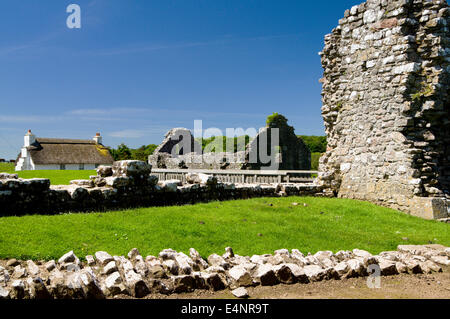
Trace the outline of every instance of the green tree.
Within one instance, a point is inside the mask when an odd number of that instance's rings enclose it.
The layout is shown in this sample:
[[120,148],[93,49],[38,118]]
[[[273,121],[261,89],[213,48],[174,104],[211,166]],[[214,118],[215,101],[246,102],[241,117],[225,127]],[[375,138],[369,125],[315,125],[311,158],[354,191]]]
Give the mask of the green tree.
[[327,141],[326,136],[307,136],[301,135],[303,136],[299,136],[305,143],[309,148],[312,153],[325,153],[326,151],[327,145]]
[[266,121],[266,125],[269,127],[279,128],[282,127],[287,126],[288,121],[286,117],[278,113],[273,113],[273,114],[268,116]]
[[153,154],[154,150],[158,147],[154,144],[144,145],[136,149],[132,149],[123,143],[116,148],[118,149],[108,148],[114,160],[118,161],[121,160],[133,160],[148,161],[148,156]]

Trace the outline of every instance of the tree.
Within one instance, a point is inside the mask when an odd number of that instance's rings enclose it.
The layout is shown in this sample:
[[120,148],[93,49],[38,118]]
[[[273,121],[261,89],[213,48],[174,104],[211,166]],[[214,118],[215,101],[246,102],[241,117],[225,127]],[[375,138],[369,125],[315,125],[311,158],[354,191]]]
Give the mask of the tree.
[[124,160],[138,160],[148,162],[148,156],[152,154],[157,147],[158,146],[154,144],[144,145],[136,149],[131,149],[123,143],[116,148],[118,149],[109,148],[110,153],[115,161]]
[[266,124],[268,127],[277,128],[283,127],[288,125],[288,121],[286,117],[278,113],[273,113],[273,114],[268,116],[266,122]]
[[305,136],[301,135],[303,136],[299,136],[305,143],[309,148],[312,153],[325,153],[326,151],[327,145],[327,141],[326,136]]

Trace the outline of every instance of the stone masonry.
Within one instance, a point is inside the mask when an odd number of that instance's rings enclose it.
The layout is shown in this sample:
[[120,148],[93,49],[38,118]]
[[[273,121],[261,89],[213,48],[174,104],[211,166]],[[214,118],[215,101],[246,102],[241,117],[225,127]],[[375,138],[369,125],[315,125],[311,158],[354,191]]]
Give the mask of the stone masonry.
[[310,183],[301,184],[297,183],[258,184],[224,183],[218,182],[217,178],[210,175],[190,173],[186,178],[188,182],[184,184],[179,180],[171,180],[159,181],[157,176],[151,174],[152,166],[144,161],[116,161],[112,166],[100,166],[97,170],[97,175],[93,176],[88,180],[72,180],[70,185],[50,185],[50,179],[21,179],[15,174],[0,173],[0,217],[5,216],[33,214],[54,214],[66,212],[81,212],[104,211],[137,207],[165,206],[191,204],[201,202],[231,200],[261,197],[302,196],[323,196],[319,191],[319,187]]
[[216,291],[230,289],[234,295],[240,298],[249,297],[245,287],[301,284],[307,284],[320,281],[372,276],[377,269],[380,276],[392,276],[400,274],[425,274],[447,271],[450,264],[450,248],[439,245],[416,246],[410,245],[400,245],[397,251],[383,252],[377,255],[358,249],[350,251],[320,251],[314,254],[304,254],[297,249],[279,249],[272,254],[247,256],[240,256],[234,253],[232,248],[226,247],[224,255],[212,254],[205,260],[193,247],[189,251],[189,255],[170,249],[162,250],[158,256],[142,256],[137,249],[132,249],[127,256],[113,256],[102,250],[85,257],[85,261],[81,261],[71,250],[56,261],[19,261],[15,259],[0,262],[0,299],[96,299],[133,297],[142,299],[150,294],[176,294],[201,290]]
[[450,59],[449,6],[445,0],[370,0],[346,11],[338,26],[325,39],[325,49],[320,53],[324,70],[322,111],[328,140],[328,149],[320,161],[319,184],[336,196],[370,201],[425,218],[436,219],[448,217],[448,206],[450,194]]

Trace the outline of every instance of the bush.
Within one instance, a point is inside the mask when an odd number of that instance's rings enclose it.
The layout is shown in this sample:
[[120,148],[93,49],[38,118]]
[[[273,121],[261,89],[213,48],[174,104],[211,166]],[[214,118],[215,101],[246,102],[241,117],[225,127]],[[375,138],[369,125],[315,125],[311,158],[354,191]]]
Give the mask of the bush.
[[266,121],[266,125],[269,127],[276,127],[278,128],[283,127],[288,125],[287,123],[288,121],[286,117],[278,113],[273,113],[273,114],[268,116]]
[[326,136],[306,136],[302,135],[300,136],[299,136],[309,148],[312,154],[313,153],[325,153],[326,151],[327,145],[327,141]]
[[118,146],[118,149],[109,148],[110,153],[115,161],[126,160],[138,160],[148,162],[148,156],[153,154],[154,150],[158,147],[154,143],[146,146],[144,145],[137,149],[131,149],[123,143]]

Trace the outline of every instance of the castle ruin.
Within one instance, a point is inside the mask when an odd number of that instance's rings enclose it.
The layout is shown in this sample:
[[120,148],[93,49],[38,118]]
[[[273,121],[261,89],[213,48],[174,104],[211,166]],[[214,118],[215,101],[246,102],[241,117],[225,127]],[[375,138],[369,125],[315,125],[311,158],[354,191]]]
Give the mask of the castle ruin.
[[320,54],[324,70],[323,85],[323,105],[322,110],[328,142],[328,149],[320,161],[319,183],[328,192],[341,197],[365,200],[404,211],[417,216],[432,219],[446,218],[448,214],[448,202],[450,198],[450,69],[449,6],[445,0],[370,0],[346,11],[338,26],[325,39],[325,48]]

